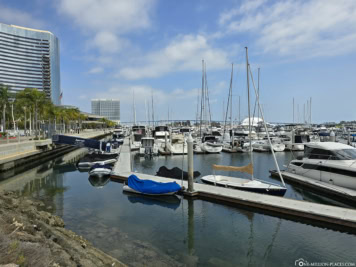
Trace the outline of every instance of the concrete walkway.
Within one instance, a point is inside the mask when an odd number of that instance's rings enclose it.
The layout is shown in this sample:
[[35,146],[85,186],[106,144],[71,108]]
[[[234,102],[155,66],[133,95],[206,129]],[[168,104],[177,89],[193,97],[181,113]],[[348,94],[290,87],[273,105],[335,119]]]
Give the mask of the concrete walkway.
[[[20,142],[8,143],[0,145],[0,164],[6,163],[6,162],[31,155],[42,152],[37,147],[46,146],[52,144],[52,139],[47,139],[43,140],[35,140]],[[68,134],[68,136],[77,136],[83,138],[93,138],[105,134],[105,131],[90,131],[86,132],[83,132],[79,134]]]
[[[304,218],[315,222],[324,223],[351,228],[356,230],[356,210],[332,206],[291,199],[282,197],[271,196],[227,188],[208,185],[198,183],[194,183],[194,196],[200,197],[212,201],[222,201],[229,204],[242,205],[268,211],[282,215],[292,216],[297,219]],[[135,173],[131,171],[131,156],[129,152],[129,142],[125,140],[118,160],[115,165],[111,178],[115,180],[125,181],[132,174],[136,175],[141,179],[148,179],[161,182],[175,181],[186,188],[188,187],[187,181],[178,180],[139,173]],[[187,195],[192,195],[191,193],[183,192]]]
[[[69,146],[60,146],[55,149],[52,145],[52,139],[46,139],[44,140],[35,140],[23,142],[13,143],[6,144],[0,145],[0,171],[5,171],[16,167],[26,163],[30,163],[31,161],[40,159],[44,154],[44,157],[50,155],[52,151],[54,154],[58,152],[63,153],[64,150],[68,150]],[[107,134],[110,131],[89,131],[78,134],[73,134],[70,136],[76,136],[84,138],[93,138]]]

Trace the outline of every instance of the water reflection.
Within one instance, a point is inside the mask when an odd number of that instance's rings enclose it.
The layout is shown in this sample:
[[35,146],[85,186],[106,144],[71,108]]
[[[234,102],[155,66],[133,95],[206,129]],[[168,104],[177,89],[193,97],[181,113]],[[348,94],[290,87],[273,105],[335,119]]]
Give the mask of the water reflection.
[[108,175],[98,176],[90,175],[88,179],[90,184],[94,187],[98,188],[102,188],[103,187],[107,184],[108,184],[110,180],[110,176]]
[[168,208],[175,210],[179,207],[181,203],[181,199],[178,197],[174,195],[170,196],[150,196],[134,194],[126,192],[123,192],[127,197],[130,202],[130,203],[134,204],[139,203],[145,205],[156,205],[161,207]]
[[[354,249],[356,244],[355,236],[305,224],[257,213],[246,209],[231,207],[203,200],[182,199],[176,196],[168,198],[149,197],[122,193],[122,183],[108,183],[101,190],[97,190],[88,179],[87,173],[81,173],[75,169],[75,164],[63,158],[54,162],[50,162],[4,181],[0,181],[0,188],[12,188],[21,193],[31,195],[45,200],[45,208],[63,217],[67,228],[81,235],[106,252],[131,266],[292,266],[295,260],[302,257],[310,262],[322,262],[355,261]],[[153,160],[153,165],[135,166],[154,174],[161,165],[171,168],[175,166],[181,168],[182,157],[158,157]],[[195,168],[204,174],[211,172],[208,168],[209,164],[218,160],[216,155],[199,155],[195,160]],[[246,158],[242,155],[231,155],[219,155],[221,165],[243,165]],[[263,175],[269,170],[271,161],[262,155],[257,157],[261,168],[256,171]],[[305,194],[290,186],[290,194],[298,199],[306,198]],[[288,161],[280,156],[279,161]],[[94,181],[95,186],[101,182]]]

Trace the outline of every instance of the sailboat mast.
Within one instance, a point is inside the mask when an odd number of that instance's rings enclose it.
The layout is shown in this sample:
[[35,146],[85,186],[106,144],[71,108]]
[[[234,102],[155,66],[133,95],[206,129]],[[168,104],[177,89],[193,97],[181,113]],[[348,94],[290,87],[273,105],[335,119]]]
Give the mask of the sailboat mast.
[[240,113],[241,109],[240,106],[241,108],[240,101],[240,94],[239,96],[239,116],[238,114],[239,118],[239,125],[241,122],[241,111]]
[[294,117],[295,119],[294,112],[295,108],[294,105],[295,107],[294,98],[293,96],[293,125],[295,120]]
[[202,60],[202,82],[201,99],[201,105],[200,122],[200,137],[202,137],[202,127],[203,117],[203,113],[204,107],[203,109],[204,97],[204,60]]
[[205,69],[204,76],[204,80],[206,96],[206,105],[204,106],[207,106],[206,110],[209,111],[209,124],[211,128],[211,114],[210,105],[209,92],[207,80],[206,68],[206,64],[205,62],[204,69]]
[[232,65],[231,79],[230,86],[230,127],[232,131],[232,91],[233,75],[233,62]]
[[147,101],[145,98],[145,108],[146,122],[147,127],[148,125],[148,119],[147,106]]
[[[248,49],[249,48],[245,47],[246,51],[246,62],[247,80],[247,87],[248,101],[248,105],[249,129],[249,147],[250,159],[253,166],[252,146],[251,133],[251,124],[250,99],[249,81],[249,70],[248,53]],[[254,178],[252,173],[252,179]]]
[[224,126],[224,135],[226,132],[227,123],[229,107],[231,108],[231,104],[232,90],[232,86],[233,70],[233,65],[232,63],[232,68],[231,75],[229,91],[228,95],[227,106],[225,115]]
[[260,110],[261,117],[263,122],[267,137],[270,147],[278,174],[279,174],[281,181],[284,187],[286,187],[285,184],[285,183],[280,170],[272,145],[270,137],[266,124],[264,117],[263,109],[261,107],[259,99],[259,95],[256,89],[251,69],[249,69],[249,72],[251,76],[251,80],[253,85],[257,100],[259,110]]
[[[260,93],[260,68],[258,68],[258,87],[257,90],[259,96]],[[259,107],[258,109],[258,113],[257,118],[261,117],[260,116]]]
[[152,122],[154,128],[154,113],[153,98],[153,91],[151,91],[151,97],[152,111]]

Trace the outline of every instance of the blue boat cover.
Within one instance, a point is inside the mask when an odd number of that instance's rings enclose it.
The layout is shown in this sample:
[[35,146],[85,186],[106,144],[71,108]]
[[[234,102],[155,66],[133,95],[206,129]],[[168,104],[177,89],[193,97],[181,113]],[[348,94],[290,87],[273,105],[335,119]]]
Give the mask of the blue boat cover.
[[165,183],[157,182],[150,180],[142,180],[137,177],[138,176],[131,174],[128,178],[128,186],[132,189],[139,192],[146,194],[162,194],[180,191],[182,187],[175,182],[169,182]]

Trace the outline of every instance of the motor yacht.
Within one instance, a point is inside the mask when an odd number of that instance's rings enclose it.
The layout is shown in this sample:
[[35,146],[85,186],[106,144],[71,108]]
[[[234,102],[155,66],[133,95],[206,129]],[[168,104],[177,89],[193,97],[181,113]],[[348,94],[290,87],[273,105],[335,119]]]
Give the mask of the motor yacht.
[[304,144],[304,156],[299,157],[296,159],[291,161],[287,167],[286,171],[323,182],[339,186],[356,190],[356,148],[345,144],[333,142],[316,142],[314,143],[310,143]]

